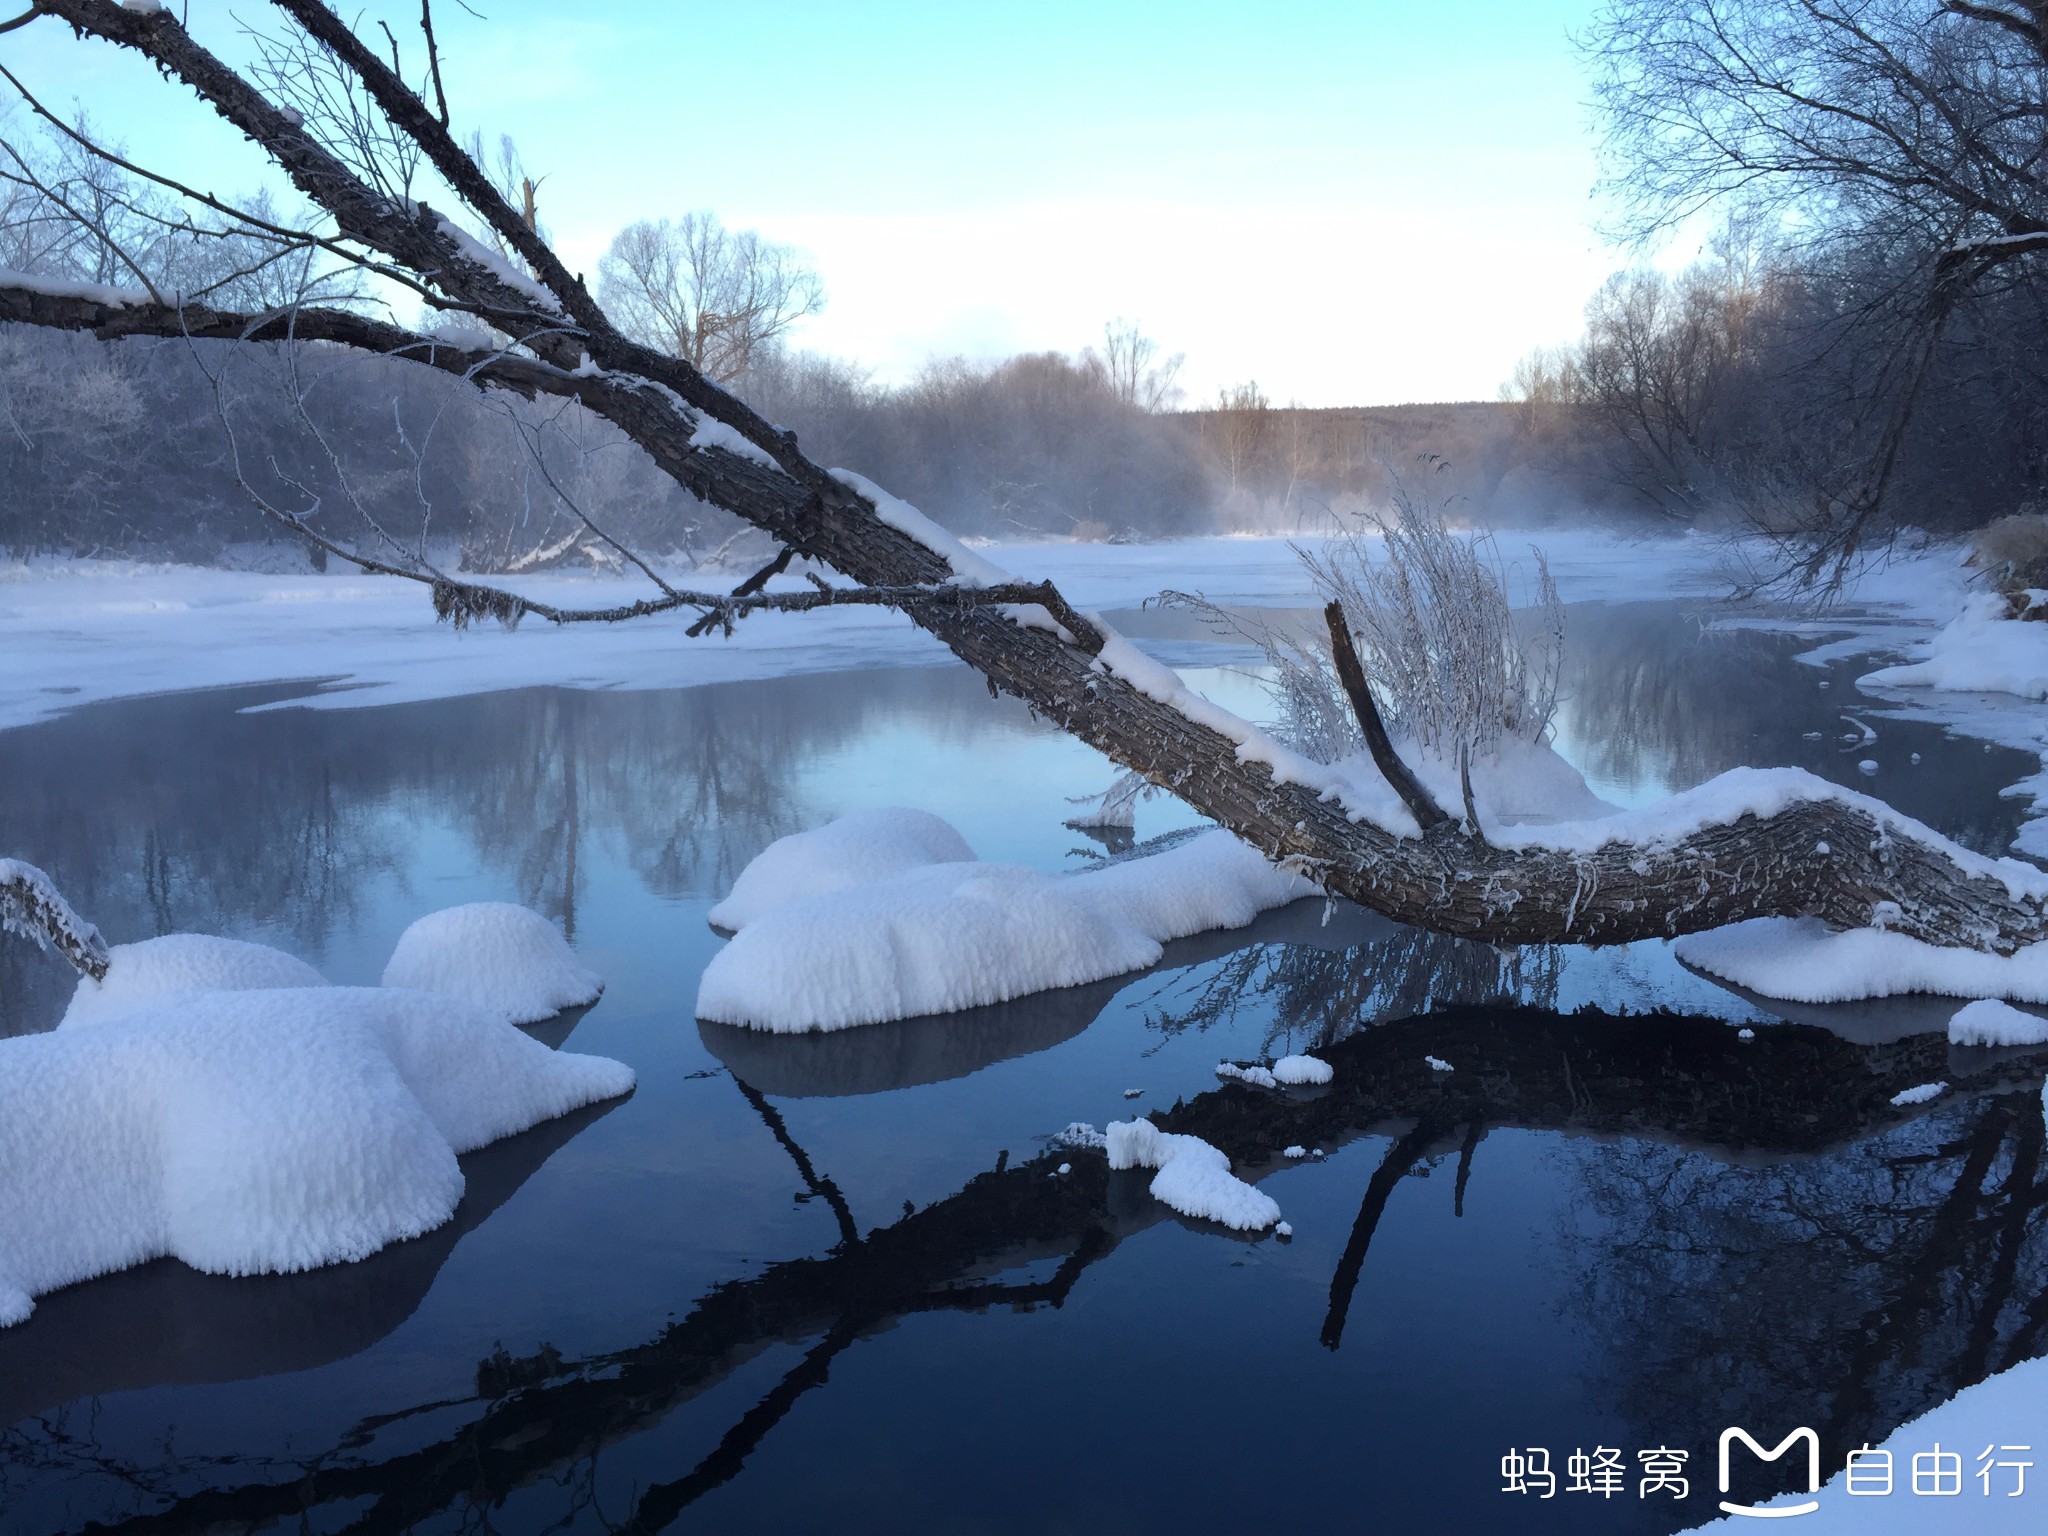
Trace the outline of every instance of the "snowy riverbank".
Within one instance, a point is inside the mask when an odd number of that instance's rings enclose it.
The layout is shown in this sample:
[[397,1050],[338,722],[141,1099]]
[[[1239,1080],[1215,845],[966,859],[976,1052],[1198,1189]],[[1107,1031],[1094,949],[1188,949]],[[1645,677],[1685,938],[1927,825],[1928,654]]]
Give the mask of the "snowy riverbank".
[[[865,667],[933,665],[949,659],[940,645],[893,611],[849,608],[751,617],[729,639],[685,637],[686,618],[561,628],[531,620],[514,632],[485,626],[459,633],[435,621],[425,588],[403,580],[344,573],[290,575],[129,562],[39,559],[0,566],[0,728],[20,725],[74,705],[139,694],[284,680],[326,680],[344,692],[309,691],[299,702],[331,707],[384,704],[538,685],[584,688],[666,688]],[[1043,543],[989,546],[981,552],[1024,579],[1053,578],[1076,606],[1101,612],[1136,607],[1165,588],[1202,592],[1219,603],[1264,606],[1306,605],[1311,590],[1287,539],[1225,537],[1138,545]],[[1630,600],[1646,594],[1707,596],[1721,589],[1722,545],[1707,538],[1632,540],[1601,531],[1548,531],[1499,537],[1503,558],[1526,561],[1528,544],[1541,544],[1566,601]],[[645,588],[614,576],[551,574],[511,582],[529,596],[568,606],[625,601]],[[745,572],[671,573],[686,584],[728,590]],[[777,586],[804,585],[792,574]]]

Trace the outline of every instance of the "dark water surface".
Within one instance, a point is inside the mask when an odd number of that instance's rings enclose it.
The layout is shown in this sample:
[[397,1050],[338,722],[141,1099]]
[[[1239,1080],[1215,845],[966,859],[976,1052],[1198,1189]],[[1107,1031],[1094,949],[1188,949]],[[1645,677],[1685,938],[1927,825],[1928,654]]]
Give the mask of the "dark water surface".
[[[697,1023],[696,976],[720,943],[703,914],[767,841],[866,804],[916,804],[954,819],[983,858],[1077,866],[1066,798],[1108,782],[1103,761],[956,669],[861,673],[662,693],[523,692],[363,710],[254,709],[300,689],[240,690],[105,704],[0,736],[0,848],[42,864],[115,941],[186,929],[254,938],[295,951],[341,982],[374,981],[400,930],[422,912],[470,899],[517,899],[557,917],[610,984],[600,1005],[534,1032],[636,1066],[639,1091],[465,1157],[470,1192],[449,1227],[356,1264],[296,1277],[221,1280],[166,1261],[46,1297],[0,1350],[0,1532],[254,1530],[890,1532],[1673,1531],[1714,1515],[1714,1440],[1731,1423],[1766,1439],[1813,1424],[1831,1462],[1982,1376],[2048,1349],[2040,1069],[1916,1033],[1949,1010],[1924,1004],[1782,1014],[1684,973],[1661,947],[1504,955],[1309,903],[1175,946],[1155,971],[964,1015],[794,1038]],[[1710,633],[1674,606],[1578,609],[1560,746],[1610,798],[1644,799],[1739,763],[1797,763],[1878,794],[1986,852],[2004,850],[2019,812],[1996,792],[2036,765],[1890,716],[1853,693],[1854,665],[1812,669],[1772,636]],[[1280,1202],[1295,1236],[1246,1239],[1178,1219],[1095,1155],[1048,1147],[1051,1132],[1175,1105],[1170,1124],[1213,1140]],[[1531,1447],[1616,1451],[1630,1470],[1620,1496],[1503,1494],[1501,1456]],[[70,979],[18,944],[0,950],[0,1034],[50,1026]],[[1213,1064],[1307,1046],[1338,1066],[1329,1090],[1289,1097],[1217,1082]],[[1689,1450],[1690,1496],[1637,1495],[1639,1450]],[[1958,1086],[1928,1111],[1893,1110],[1893,1092],[1939,1078]],[[1140,812],[1146,836],[1188,819],[1158,803]],[[1844,709],[1880,733],[1852,747]],[[1242,703],[1247,684],[1196,677]]]

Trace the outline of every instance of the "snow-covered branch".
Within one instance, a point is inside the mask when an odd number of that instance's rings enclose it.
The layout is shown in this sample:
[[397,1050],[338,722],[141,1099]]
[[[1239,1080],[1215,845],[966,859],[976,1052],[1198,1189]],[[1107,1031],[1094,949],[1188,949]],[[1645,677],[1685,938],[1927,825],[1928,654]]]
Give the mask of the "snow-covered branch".
[[0,931],[31,939],[43,948],[54,948],[83,974],[97,980],[104,978],[109,964],[108,948],[98,929],[71,908],[48,875],[36,866],[14,859],[0,859]]

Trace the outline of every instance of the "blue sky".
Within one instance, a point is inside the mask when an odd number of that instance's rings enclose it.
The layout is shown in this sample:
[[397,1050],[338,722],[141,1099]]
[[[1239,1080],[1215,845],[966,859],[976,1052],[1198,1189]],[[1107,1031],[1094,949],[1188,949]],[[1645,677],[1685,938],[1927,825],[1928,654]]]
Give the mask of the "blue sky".
[[[1596,234],[1594,143],[1583,75],[1566,34],[1590,21],[1595,0],[1467,0],[1467,4],[913,4],[813,3],[544,5],[523,0],[473,0],[486,25],[446,0],[437,9],[458,128],[512,133],[543,183],[542,214],[571,264],[588,270],[623,223],[700,208],[808,250],[826,281],[829,305],[797,338],[902,379],[933,353],[985,356],[1088,345],[1112,315],[1135,318],[1170,351],[1184,351],[1190,399],[1252,377],[1276,400],[1319,405],[1492,397],[1519,355],[1572,335],[1590,289],[1625,258]],[[0,39],[0,57],[52,103],[80,103],[135,151],[217,189],[247,187],[264,174],[260,161],[186,94],[48,19]],[[245,55],[235,17],[261,17],[260,4],[195,0],[192,29],[231,59]],[[417,12],[394,3],[389,20],[406,41]]]

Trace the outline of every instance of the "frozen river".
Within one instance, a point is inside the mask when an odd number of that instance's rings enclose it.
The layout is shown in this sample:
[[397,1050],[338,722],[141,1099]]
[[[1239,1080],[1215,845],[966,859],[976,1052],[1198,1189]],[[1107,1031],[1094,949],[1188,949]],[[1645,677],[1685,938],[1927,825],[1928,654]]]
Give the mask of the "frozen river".
[[[1095,846],[1061,820],[1110,777],[1102,759],[915,647],[679,690],[620,673],[598,688],[425,684],[394,656],[274,670],[378,684],[332,708],[265,708],[309,693],[218,668],[215,690],[126,699],[85,628],[49,645],[48,675],[96,702],[0,732],[0,849],[39,862],[115,942],[186,929],[258,939],[301,955],[338,982],[373,982],[399,932],[423,911],[475,899],[516,899],[555,917],[610,985],[599,1005],[534,1032],[633,1065],[639,1091],[467,1156],[469,1195],[451,1226],[357,1264],[295,1277],[223,1280],[164,1262],[50,1295],[0,1346],[0,1526],[10,1536],[78,1530],[961,1532],[1343,1530],[1665,1532],[1712,1517],[1715,1436],[1816,1426],[1829,1461],[2011,1362],[2048,1352],[2039,1073],[1949,1055],[1942,1008],[1903,1003],[1781,1012],[1685,972],[1662,946],[1502,955],[1311,902],[1172,947],[1156,970],[971,1013],[792,1038],[698,1023],[690,1004],[718,937],[704,913],[769,840],[865,805],[912,804],[953,820],[982,858],[1077,868]],[[1685,600],[1575,606],[1559,746],[1609,798],[1641,801],[1739,764],[1796,764],[1880,795],[1977,849],[2005,852],[2024,808],[1998,792],[2039,764],[1854,694],[1868,657],[1796,662],[1813,637],[1717,628]],[[1245,1239],[1174,1217],[1131,1175],[1049,1142],[1062,1127],[1174,1106],[1284,1206],[1293,1237]],[[50,1027],[70,990],[62,969],[14,945],[0,951],[0,1034]],[[1218,1082],[1214,1064],[1312,1046],[1340,1069],[1330,1091],[1288,1099]],[[1163,626],[1154,642],[1213,694],[1255,712],[1255,688],[1225,652]],[[1569,1455],[1612,1449],[1629,1470],[1619,1495],[1566,1491]],[[1503,1492],[1502,1457],[1550,1451],[1558,1496]],[[1639,1494],[1643,1450],[1687,1451],[1690,1492]],[[1925,1110],[1892,1110],[1895,1089],[1954,1074],[1971,1084]],[[1250,570],[1228,596],[1284,604],[1285,584]],[[1189,820],[1159,800],[1140,808],[1140,838]],[[1079,600],[1114,610],[1131,595],[1108,581]],[[1845,710],[1878,732],[1848,750]]]

